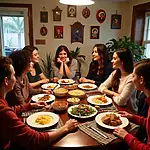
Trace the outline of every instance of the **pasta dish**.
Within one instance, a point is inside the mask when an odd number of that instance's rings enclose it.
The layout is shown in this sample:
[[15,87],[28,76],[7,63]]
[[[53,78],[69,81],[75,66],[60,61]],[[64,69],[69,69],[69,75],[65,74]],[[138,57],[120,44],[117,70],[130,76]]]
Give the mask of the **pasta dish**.
[[42,125],[48,124],[52,122],[53,118],[52,116],[46,115],[41,115],[40,117],[39,115],[35,121],[35,123]]

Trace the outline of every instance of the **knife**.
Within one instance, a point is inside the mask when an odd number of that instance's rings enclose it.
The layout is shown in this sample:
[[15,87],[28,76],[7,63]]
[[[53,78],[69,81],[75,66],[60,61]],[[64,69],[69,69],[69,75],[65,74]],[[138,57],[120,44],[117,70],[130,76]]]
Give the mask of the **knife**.
[[98,130],[93,127],[89,126],[87,127],[89,127],[96,132],[105,138],[107,139],[109,138]]

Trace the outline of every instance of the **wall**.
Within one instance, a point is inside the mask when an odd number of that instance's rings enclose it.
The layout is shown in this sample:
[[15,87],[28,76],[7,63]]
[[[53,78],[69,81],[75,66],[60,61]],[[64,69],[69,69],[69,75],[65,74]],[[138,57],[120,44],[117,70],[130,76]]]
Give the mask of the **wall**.
[[[91,10],[91,16],[87,19],[83,18],[82,13],[82,9],[86,7],[78,7],[77,10],[77,16],[74,20],[74,18],[68,18],[67,15],[67,6],[63,5],[58,2],[60,0],[44,0],[40,1],[34,0],[0,0],[0,2],[17,3],[21,3],[32,4],[33,8],[33,26],[34,38],[34,42],[35,44],[35,39],[45,39],[46,41],[46,45],[34,45],[39,48],[41,57],[45,57],[45,53],[51,51],[54,56],[55,52],[55,51],[58,46],[62,44],[66,45],[69,49],[74,50],[77,46],[82,48],[81,49],[81,54],[82,54],[86,55],[86,59],[85,64],[83,64],[81,69],[82,71],[82,75],[86,75],[91,58],[92,47],[97,43],[106,43],[109,39],[121,37],[125,35],[130,35],[130,30],[129,32],[131,25],[127,26],[126,23],[129,20],[127,16],[129,15],[128,6],[128,2],[113,2],[102,0],[95,0],[95,4],[87,7]],[[85,25],[84,30],[84,42],[83,44],[79,43],[75,43],[71,44],[70,39],[71,33],[71,29],[70,25],[72,25],[72,24],[77,21],[78,21]],[[110,28],[111,14],[115,14],[117,9],[117,14],[122,14],[122,26],[121,30],[111,29]],[[62,39],[54,39],[53,31],[54,25],[60,25],[64,26],[64,38]],[[96,40],[90,39],[90,26],[97,26],[99,25],[100,27],[100,39]],[[62,15],[61,22],[54,22],[53,19],[52,8],[53,10],[56,6],[60,6],[58,7],[63,10]],[[102,24],[98,23],[96,19],[96,13],[99,9],[103,9],[107,12],[107,17],[104,23]],[[41,12],[44,5],[49,14],[48,23],[40,23],[40,10]],[[43,25],[47,27],[48,31],[48,34],[44,37],[40,35],[40,29]]]

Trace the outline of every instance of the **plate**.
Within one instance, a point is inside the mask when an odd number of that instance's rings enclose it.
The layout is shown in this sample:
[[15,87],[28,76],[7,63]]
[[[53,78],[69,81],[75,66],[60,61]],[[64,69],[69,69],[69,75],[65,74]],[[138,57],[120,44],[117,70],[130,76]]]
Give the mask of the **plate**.
[[113,112],[105,112],[103,113],[98,114],[95,118],[96,123],[105,128],[110,129],[114,129],[119,127],[122,128],[126,127],[129,123],[128,119],[124,117],[121,117],[121,115],[116,113],[113,113],[114,114],[115,114],[120,117],[120,119],[122,122],[122,124],[118,126],[110,126],[103,123],[101,119],[103,118],[101,117],[103,117],[107,114],[109,114]]
[[[75,105],[68,108],[68,113],[72,116],[78,118],[89,118],[95,116],[97,113],[97,109],[94,107],[89,105],[83,104],[83,105],[89,106],[88,107],[93,109],[94,111],[95,112],[90,115],[86,116],[81,116],[72,114],[72,109],[77,108],[79,105]],[[81,105],[82,105],[81,103],[80,106]]]
[[49,99],[44,102],[51,102],[55,100],[55,96],[50,94],[39,94],[32,96],[32,98],[31,99],[35,102],[39,102],[39,98],[43,97],[45,95],[49,95],[51,97]]
[[75,82],[75,81],[71,79],[61,79],[57,81],[59,82],[57,83],[62,84],[67,84],[65,85],[70,84],[76,83]]
[[[48,89],[54,89],[54,87],[58,88],[60,87],[60,85],[56,83],[46,83],[48,84],[43,84],[41,87],[44,89],[50,90]],[[56,86],[57,84],[57,87]]]
[[[31,115],[27,118],[27,124],[32,127],[37,128],[44,128],[52,126],[56,124],[59,120],[59,116],[57,114],[50,112],[39,112],[35,113]],[[38,117],[42,115],[44,115],[52,117],[53,119],[49,124],[41,125],[42,124],[37,124],[35,121],[37,118]]]
[[89,96],[87,99],[87,100],[90,104],[97,105],[102,105],[102,106],[111,104],[112,103],[112,99],[106,96],[104,97],[108,100],[107,101],[106,103],[98,103],[93,101],[94,98],[99,97],[104,95],[95,95],[93,96]]
[[97,88],[97,85],[88,83],[81,83],[83,84],[79,84],[78,86],[80,89],[87,90],[92,90]]

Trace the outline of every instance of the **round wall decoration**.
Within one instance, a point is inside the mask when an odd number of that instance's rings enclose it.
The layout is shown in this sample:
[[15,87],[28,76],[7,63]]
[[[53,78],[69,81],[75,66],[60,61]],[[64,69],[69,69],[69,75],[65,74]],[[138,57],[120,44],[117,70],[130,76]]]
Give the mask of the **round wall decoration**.
[[44,26],[42,28],[41,26],[40,33],[42,36],[46,36],[48,32],[47,28]]
[[96,18],[99,23],[103,23],[105,21],[106,17],[106,12],[102,9],[101,9],[97,11]]
[[82,14],[85,19],[87,19],[90,15],[90,9],[88,9],[87,7],[83,9]]

